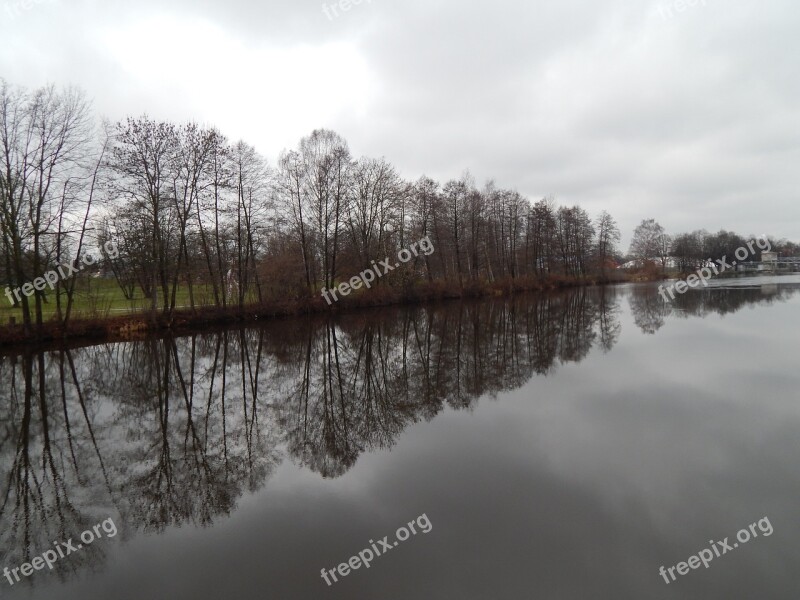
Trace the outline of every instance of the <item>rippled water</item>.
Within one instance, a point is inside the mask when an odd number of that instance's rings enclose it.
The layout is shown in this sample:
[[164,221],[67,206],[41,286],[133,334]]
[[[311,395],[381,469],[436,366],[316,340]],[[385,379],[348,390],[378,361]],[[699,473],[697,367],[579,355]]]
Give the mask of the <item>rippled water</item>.
[[[633,285],[475,302],[459,302],[275,322],[254,328],[206,331],[193,336],[11,354],[0,357],[0,549],[3,567],[12,570],[99,523],[114,521],[116,536],[98,528],[94,541],[15,582],[13,572],[0,578],[0,593],[6,597],[76,599],[471,598],[795,598],[800,589],[798,537],[800,478],[795,464],[800,448],[799,277],[724,280],[665,305],[652,285]],[[667,584],[660,572],[703,550],[766,517],[771,527],[739,546]],[[391,550],[328,585],[321,576],[386,537]],[[424,514],[431,526],[395,546],[396,531]]]

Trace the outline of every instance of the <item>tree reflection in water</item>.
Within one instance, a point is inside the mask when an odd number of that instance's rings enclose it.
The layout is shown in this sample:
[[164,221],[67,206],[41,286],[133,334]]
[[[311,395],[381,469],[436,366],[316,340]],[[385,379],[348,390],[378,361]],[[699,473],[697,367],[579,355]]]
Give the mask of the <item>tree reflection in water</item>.
[[[338,477],[352,467],[362,452],[391,447],[401,432],[415,422],[431,419],[444,408],[469,409],[481,398],[520,387],[533,376],[547,374],[563,363],[581,361],[594,346],[610,352],[620,335],[620,300],[627,295],[635,323],[646,333],[655,333],[668,317],[731,312],[756,302],[774,302],[796,291],[783,287],[770,294],[744,289],[683,295],[671,305],[664,305],[652,285],[581,290],[543,295],[520,295],[510,299],[393,308],[326,319],[319,317],[281,321],[262,326],[80,348],[25,352],[0,358],[1,466],[0,543],[7,565],[20,565],[51,546],[54,540],[65,540],[105,518],[113,517],[124,540],[139,531],[160,531],[174,525],[206,526],[219,516],[230,514],[243,493],[259,489],[287,456],[325,477]],[[76,570],[103,563],[103,545],[94,544],[53,567],[63,579]]]

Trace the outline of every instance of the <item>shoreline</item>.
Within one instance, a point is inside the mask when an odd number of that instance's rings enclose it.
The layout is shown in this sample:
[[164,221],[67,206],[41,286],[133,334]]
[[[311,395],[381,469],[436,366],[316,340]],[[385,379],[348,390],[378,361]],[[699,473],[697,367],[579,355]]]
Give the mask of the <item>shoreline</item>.
[[643,281],[627,275],[623,278],[604,278],[570,279],[556,276],[535,280],[513,280],[488,282],[471,282],[462,287],[446,285],[441,282],[416,284],[404,290],[381,288],[375,288],[366,293],[344,298],[329,307],[321,296],[231,307],[203,307],[176,310],[170,314],[159,313],[155,315],[146,311],[121,316],[80,318],[73,319],[66,325],[53,321],[43,323],[42,328],[26,334],[23,324],[0,325],[0,343],[3,352],[9,349],[21,349],[27,346],[70,341],[87,341],[110,342],[142,339],[163,333],[182,333],[196,330],[201,326],[224,326],[239,323],[255,323],[261,321],[320,314],[337,314],[371,308],[428,303],[462,299],[512,295],[523,292],[545,292],[578,287],[600,286]]

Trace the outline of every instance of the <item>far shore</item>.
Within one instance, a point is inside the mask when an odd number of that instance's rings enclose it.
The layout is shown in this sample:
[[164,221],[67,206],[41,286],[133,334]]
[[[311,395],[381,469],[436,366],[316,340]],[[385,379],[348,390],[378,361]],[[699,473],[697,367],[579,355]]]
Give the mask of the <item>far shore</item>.
[[101,314],[86,316],[82,315],[69,321],[66,326],[56,320],[44,322],[41,327],[27,333],[20,322],[0,325],[0,342],[3,348],[28,344],[69,340],[115,341],[144,338],[159,332],[176,332],[195,331],[200,327],[256,322],[271,319],[311,314],[337,313],[368,308],[459,299],[509,295],[520,292],[542,292],[584,286],[592,286],[655,280],[644,276],[615,272],[610,276],[579,279],[560,276],[551,276],[546,278],[505,280],[492,282],[465,282],[462,286],[440,282],[418,282],[404,290],[387,287],[372,289],[364,293],[344,298],[330,306],[320,297],[279,300],[242,306],[179,308],[168,314],[143,310],[123,315]]

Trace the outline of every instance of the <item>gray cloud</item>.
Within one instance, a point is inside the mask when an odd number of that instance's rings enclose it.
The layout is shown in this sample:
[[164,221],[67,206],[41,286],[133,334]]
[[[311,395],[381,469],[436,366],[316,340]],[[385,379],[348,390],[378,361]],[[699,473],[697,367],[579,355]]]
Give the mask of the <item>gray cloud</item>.
[[479,184],[489,177],[534,199],[552,193],[560,203],[579,203],[595,214],[605,208],[618,218],[626,238],[642,218],[655,217],[671,232],[706,227],[800,238],[800,214],[797,209],[800,115],[798,70],[800,9],[788,0],[756,2],[707,0],[680,12],[674,3],[571,0],[557,3],[482,3],[367,0],[331,20],[323,14],[321,1],[143,2],[46,1],[18,11],[0,0],[0,75],[27,87],[52,82],[78,84],[94,99],[97,112],[112,119],[145,112],[157,117],[217,124],[232,137],[244,137],[271,159],[316,127],[332,127],[347,138],[354,153],[386,157],[412,180],[424,173],[443,180],[470,169]]

